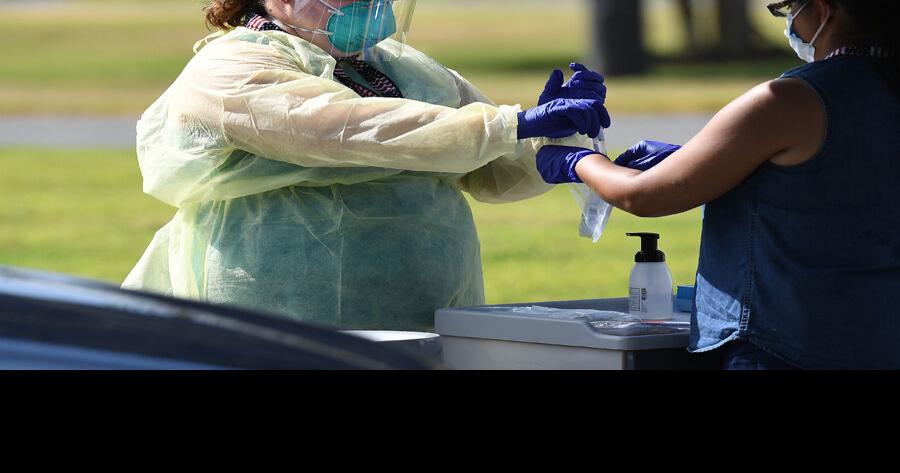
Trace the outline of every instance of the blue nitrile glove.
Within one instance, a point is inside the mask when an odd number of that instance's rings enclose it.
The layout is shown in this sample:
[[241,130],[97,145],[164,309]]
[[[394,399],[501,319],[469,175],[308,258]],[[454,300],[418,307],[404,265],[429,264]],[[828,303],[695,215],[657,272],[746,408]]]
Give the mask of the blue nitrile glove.
[[645,140],[640,142],[622,154],[615,160],[615,164],[626,167],[643,171],[650,169],[663,161],[682,147],[677,145],[654,141]]
[[540,105],[559,98],[575,98],[605,101],[607,89],[604,83],[604,77],[600,74],[590,70],[584,65],[577,63],[571,63],[570,68],[575,72],[569,81],[564,83],[564,76],[562,70],[556,69],[552,72],[543,92],[540,96],[538,103]]
[[607,91],[602,75],[589,69],[581,64],[573,63],[569,66],[574,72],[573,76],[565,84],[563,72],[557,69],[552,72],[543,92],[538,99],[538,105],[542,105],[557,99],[585,99],[596,100],[600,102],[599,112],[601,116],[601,126],[608,128],[611,123],[609,114],[604,105]]
[[536,159],[536,166],[545,182],[552,184],[571,183],[581,183],[582,181],[577,174],[575,170],[576,165],[584,158],[598,152],[588,149],[575,147],[555,145],[546,145],[541,148],[538,153]]
[[523,139],[536,137],[563,138],[579,133],[595,138],[600,134],[602,124],[599,111],[604,108],[599,101],[584,99],[557,99],[522,112],[518,113],[518,139]]

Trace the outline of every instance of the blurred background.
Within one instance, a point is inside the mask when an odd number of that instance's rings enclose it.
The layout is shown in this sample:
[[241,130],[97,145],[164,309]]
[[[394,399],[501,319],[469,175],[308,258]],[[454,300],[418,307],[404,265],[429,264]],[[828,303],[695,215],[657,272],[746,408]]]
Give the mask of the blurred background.
[[[209,33],[202,19],[203,0],[0,0],[0,25],[7,36],[0,44],[0,263],[67,273],[119,283],[133,266],[156,232],[176,211],[143,193],[134,148],[134,124],[142,112],[163,92],[193,55],[192,44]],[[551,70],[581,59],[608,75],[608,107],[614,119],[606,141],[614,156],[642,138],[684,143],[720,108],[754,86],[800,64],[783,35],[784,21],[772,17],[761,0],[419,0],[409,43],[467,77],[497,103],[533,106]],[[659,232],[676,284],[693,284],[697,264],[701,218],[700,210],[661,219],[641,219],[615,211],[603,237],[597,245],[578,237],[579,209],[567,188],[561,187],[537,199],[498,207],[472,202],[482,243],[488,303],[499,303],[626,296],[629,271],[640,242],[624,236],[624,232]]]

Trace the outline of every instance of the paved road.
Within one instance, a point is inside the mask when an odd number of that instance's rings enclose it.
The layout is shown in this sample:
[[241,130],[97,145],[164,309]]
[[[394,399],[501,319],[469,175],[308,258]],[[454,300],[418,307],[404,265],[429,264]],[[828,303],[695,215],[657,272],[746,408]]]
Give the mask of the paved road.
[[[34,117],[28,118],[0,117],[0,146],[32,146],[62,148],[89,148],[96,147],[133,148],[135,144],[135,124],[138,117]],[[678,115],[621,115],[613,117],[613,127],[606,131],[607,145],[610,150],[625,149],[643,138],[682,144],[687,141],[707,123],[711,116],[704,114],[680,114]]]
[[611,150],[624,150],[641,140],[648,139],[678,144],[684,144],[700,131],[712,118],[712,114],[691,114],[651,115],[625,115],[613,116],[612,127],[606,131],[607,147]]
[[32,117],[28,118],[0,117],[0,146],[33,146],[57,148],[85,148],[92,147],[133,148],[135,144],[135,125],[138,118],[120,117],[89,118],[83,117]]

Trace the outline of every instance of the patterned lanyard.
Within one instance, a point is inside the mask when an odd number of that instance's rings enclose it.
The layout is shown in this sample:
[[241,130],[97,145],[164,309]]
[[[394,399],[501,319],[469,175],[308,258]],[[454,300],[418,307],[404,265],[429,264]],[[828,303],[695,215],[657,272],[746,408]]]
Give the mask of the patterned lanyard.
[[878,59],[889,59],[894,56],[887,50],[878,46],[846,46],[837,49],[830,53],[825,59],[829,59],[838,56],[861,56],[870,57]]
[[[380,97],[403,98],[399,89],[390,78],[367,63],[355,57],[340,59],[334,70],[334,75],[342,84],[351,89],[362,97]],[[272,30],[283,31],[279,26],[260,15],[250,13],[243,22],[244,27],[257,31],[268,31]],[[371,86],[370,88],[356,82],[344,70],[344,66],[349,66],[361,75]]]
[[[380,97],[403,98],[399,89],[391,79],[364,61],[354,57],[342,59],[336,67],[334,73],[335,77],[346,86],[352,88],[356,93],[362,97]],[[371,89],[355,82],[348,76],[343,67],[348,65],[359,73],[372,87]]]

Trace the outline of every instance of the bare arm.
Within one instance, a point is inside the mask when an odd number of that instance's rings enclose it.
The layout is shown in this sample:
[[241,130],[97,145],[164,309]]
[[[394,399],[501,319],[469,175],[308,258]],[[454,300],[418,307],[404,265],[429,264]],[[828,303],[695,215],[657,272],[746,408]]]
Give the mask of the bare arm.
[[589,156],[577,164],[576,171],[584,182],[591,186],[599,195],[617,207],[639,216],[656,217],[684,212],[721,196],[741,183],[760,166],[770,160],[778,164],[799,164],[815,155],[824,139],[826,122],[824,109],[819,97],[811,87],[799,79],[784,79],[769,82],[756,87],[721,110],[698,135],[665,161],[645,172],[617,166],[601,155]]

